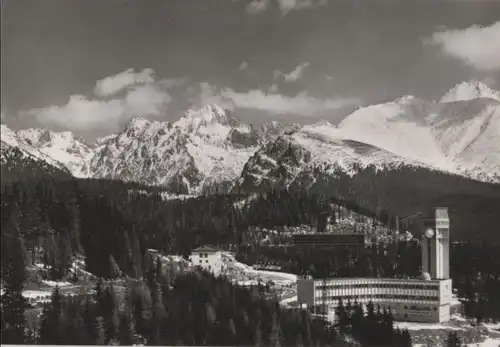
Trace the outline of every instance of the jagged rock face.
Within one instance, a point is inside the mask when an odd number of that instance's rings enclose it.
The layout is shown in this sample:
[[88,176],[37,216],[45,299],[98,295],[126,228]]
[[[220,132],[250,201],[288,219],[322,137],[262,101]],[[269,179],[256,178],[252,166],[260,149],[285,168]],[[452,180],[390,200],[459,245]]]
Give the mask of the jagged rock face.
[[116,178],[128,181],[133,180],[148,184],[166,186],[173,192],[181,194],[192,194],[226,192],[230,189],[247,161],[263,142],[263,138],[251,127],[242,123],[231,113],[215,105],[209,105],[199,110],[188,111],[184,117],[173,123],[150,122],[143,118],[133,120],[123,132],[103,143],[90,163],[89,170],[94,177]]
[[234,191],[264,191],[272,188],[277,189],[285,188],[300,189],[306,189],[313,185],[319,176],[328,175],[334,177],[339,173],[354,175],[360,170],[367,167],[372,167],[380,169],[389,168],[396,169],[401,166],[415,166],[426,167],[425,164],[408,160],[376,147],[354,141],[344,140],[338,137],[338,129],[328,123],[306,126],[301,129],[281,136],[269,142],[260,148],[248,161],[236,186]]
[[2,164],[8,153],[12,153],[11,149],[18,149],[18,157],[26,157],[30,160],[40,162],[44,165],[50,165],[62,171],[67,171],[70,167],[74,170],[72,174],[79,175],[82,163],[92,154],[92,150],[79,141],[74,139],[71,133],[67,132],[63,133],[58,133],[46,131],[38,129],[31,129],[19,131],[13,131],[3,124],[1,126],[1,154]]

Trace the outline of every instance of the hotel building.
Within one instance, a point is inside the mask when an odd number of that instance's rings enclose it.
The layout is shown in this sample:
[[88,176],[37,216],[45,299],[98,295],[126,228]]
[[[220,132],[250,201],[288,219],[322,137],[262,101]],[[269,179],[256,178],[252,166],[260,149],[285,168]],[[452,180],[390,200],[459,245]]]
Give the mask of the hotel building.
[[345,305],[348,301],[364,304],[372,301],[375,306],[390,309],[395,320],[419,322],[443,322],[449,320],[452,301],[452,282],[449,276],[449,220],[447,208],[435,208],[433,218],[424,221],[425,231],[422,240],[422,276],[417,279],[361,278],[299,279],[297,283],[298,299],[298,304],[305,304],[312,310],[319,313],[326,313],[330,310],[334,310],[341,298]]
[[192,264],[212,273],[217,276],[221,274],[223,261],[222,260],[222,251],[216,248],[208,246],[204,246],[192,250],[190,258]]

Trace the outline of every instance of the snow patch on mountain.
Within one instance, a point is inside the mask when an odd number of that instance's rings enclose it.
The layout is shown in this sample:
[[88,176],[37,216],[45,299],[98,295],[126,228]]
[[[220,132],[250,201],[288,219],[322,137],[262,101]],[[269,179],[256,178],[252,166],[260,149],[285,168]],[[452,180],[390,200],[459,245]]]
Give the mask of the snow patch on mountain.
[[470,81],[468,82],[462,82],[458,84],[447,92],[440,100],[441,103],[453,102],[458,101],[464,101],[476,99],[481,98],[489,98],[500,102],[500,93],[490,88],[486,85],[480,82],[476,81]]
[[481,98],[443,103],[436,103],[414,98],[405,98],[388,103],[361,108],[350,115],[339,124],[338,128],[343,137],[362,142],[385,149],[400,156],[432,166],[437,169],[454,173],[480,180],[496,182],[500,182],[500,103],[490,98]]
[[32,129],[15,132],[2,124],[2,148],[16,147],[33,157],[43,160],[52,165],[69,169],[75,176],[118,179],[152,185],[160,185],[175,194],[194,194],[229,191],[237,179],[258,181],[269,180],[289,184],[298,179],[313,183],[318,172],[334,175],[339,170],[351,175],[368,166],[374,166],[378,169],[417,166],[458,174],[483,181],[500,182],[500,98],[499,93],[478,82],[464,82],[454,87],[438,102],[423,100],[413,96],[404,96],[391,102],[359,108],[348,116],[337,126],[324,122],[303,126],[295,124],[289,128],[275,121],[266,123],[257,128],[242,123],[233,113],[213,104],[194,110],[190,110],[180,119],[174,122],[151,121],[143,117],[133,118],[122,132],[100,138],[90,145],[77,138],[71,133]]
[[339,131],[344,138],[366,143],[389,151],[412,160],[425,163],[447,171],[453,170],[453,164],[444,158],[436,140],[425,123],[425,119],[415,116],[410,103],[421,102],[414,98],[400,100],[384,104],[370,106],[359,109],[350,115],[339,124]]
[[298,130],[281,136],[266,144],[253,155],[245,166],[241,177],[238,181],[236,190],[251,191],[257,188],[266,188],[273,187],[282,188],[294,186],[299,186],[307,189],[315,184],[319,175],[327,175],[335,178],[339,172],[353,176],[363,169],[371,167],[377,170],[388,169],[396,169],[403,166],[433,168],[423,163],[399,156],[386,150],[364,143],[345,138],[340,129],[327,122],[322,122],[317,124],[305,126]]
[[47,130],[33,129],[22,130],[17,132],[18,136],[24,140],[29,145],[34,147],[47,156],[64,165],[75,177],[85,177],[89,174],[84,171],[85,164],[89,161],[94,154],[94,150],[81,139],[76,139],[71,132],[54,132]]
[[10,148],[16,148],[20,150],[23,155],[33,160],[38,161],[42,161],[57,168],[61,169],[65,171],[67,170],[65,165],[32,145],[20,132],[13,131],[5,125],[1,124],[1,159],[3,164],[6,155]]

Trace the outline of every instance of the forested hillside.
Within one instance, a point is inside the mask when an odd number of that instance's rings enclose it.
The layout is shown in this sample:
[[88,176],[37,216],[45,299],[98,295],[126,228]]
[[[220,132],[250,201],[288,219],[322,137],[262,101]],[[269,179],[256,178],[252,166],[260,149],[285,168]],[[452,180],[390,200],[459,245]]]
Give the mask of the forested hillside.
[[14,147],[10,147],[2,143],[1,154],[1,184],[2,186],[11,182],[20,181],[25,181],[34,179],[38,179],[42,177],[50,178],[69,179],[73,179],[69,171],[61,169],[49,164],[42,160],[37,160],[24,153],[18,148]]
[[[14,182],[4,185],[1,196],[2,277],[5,291],[1,301],[5,312],[24,305],[21,293],[26,276],[24,270],[38,258],[48,270],[47,280],[70,279],[70,269],[75,255],[84,255],[87,270],[98,277],[120,280],[114,288],[101,290],[106,294],[95,303],[87,297],[62,298],[56,293],[44,313],[40,328],[32,328],[28,341],[50,343],[77,343],[73,338],[90,343],[128,342],[140,338],[126,333],[133,331],[146,340],[172,344],[184,343],[245,344],[261,341],[262,345],[292,345],[311,338],[313,343],[335,345],[337,333],[299,312],[282,312],[263,295],[252,298],[252,291],[234,288],[223,279],[216,280],[206,276],[180,275],[174,277],[167,271],[166,278],[154,280],[161,284],[162,301],[156,300],[157,287],[151,279],[153,273],[163,273],[146,250],[153,247],[169,254],[188,254],[194,247],[204,244],[214,244],[233,251],[246,263],[274,264],[289,272],[317,276],[386,276],[390,277],[415,276],[419,273],[418,244],[402,243],[379,248],[375,247],[335,253],[309,252],[294,248],[263,246],[249,237],[249,226],[273,227],[287,225],[315,225],[331,201],[392,224],[395,216],[384,212],[377,214],[340,199],[330,200],[321,195],[283,191],[250,196],[240,195],[218,195],[180,200],[164,200],[157,189],[105,180],[62,180],[46,177]],[[451,264],[454,283],[466,305],[467,315],[479,319],[498,319],[499,305],[498,296],[498,258],[493,247],[466,244],[453,247]],[[11,314],[2,324],[10,341],[22,341],[24,335],[13,327],[23,325],[19,315]],[[199,334],[187,334],[182,326],[197,326]],[[396,332],[385,336],[398,341],[403,335]],[[255,302],[244,311],[237,302]],[[260,331],[252,328],[258,319],[262,321]],[[350,334],[359,334],[360,327],[351,327]],[[146,284],[135,279],[151,278]],[[96,321],[88,327],[86,320]],[[376,319],[384,324],[383,315]],[[303,332],[293,326],[305,327]],[[163,327],[160,334],[155,326]]]

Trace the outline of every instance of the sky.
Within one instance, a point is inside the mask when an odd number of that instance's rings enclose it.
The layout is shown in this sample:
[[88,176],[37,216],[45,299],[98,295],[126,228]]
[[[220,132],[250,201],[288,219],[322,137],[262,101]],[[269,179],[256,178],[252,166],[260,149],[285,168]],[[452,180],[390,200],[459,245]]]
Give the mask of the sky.
[[177,120],[188,108],[214,102],[233,110],[242,121],[256,123],[269,119],[291,122],[309,123],[324,119],[336,121],[358,107],[387,101],[406,95],[436,100],[457,83],[474,78],[500,90],[500,1],[462,0],[52,0],[1,0],[2,11],[1,64],[1,96],[2,122],[13,128],[42,127],[57,130],[71,130],[83,136],[99,136],[118,131],[133,117],[140,115],[159,120]]

